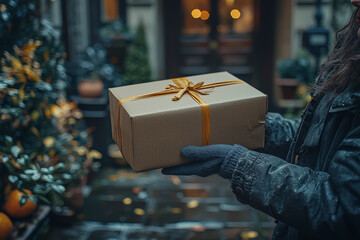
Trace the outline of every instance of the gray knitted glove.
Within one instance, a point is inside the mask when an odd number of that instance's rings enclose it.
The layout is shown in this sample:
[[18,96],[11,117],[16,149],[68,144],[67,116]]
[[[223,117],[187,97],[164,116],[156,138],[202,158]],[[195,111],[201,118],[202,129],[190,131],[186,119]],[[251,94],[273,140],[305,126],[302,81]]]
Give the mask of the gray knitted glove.
[[190,146],[184,147],[181,151],[181,153],[184,157],[193,161],[184,165],[166,168],[162,169],[162,173],[168,175],[196,175],[204,177],[217,173],[221,176],[230,179],[237,163],[235,159],[226,159],[227,155],[231,156],[233,151],[242,152],[248,151],[247,149],[239,145],[230,145],[218,144],[216,145],[212,145],[200,147],[194,146]]

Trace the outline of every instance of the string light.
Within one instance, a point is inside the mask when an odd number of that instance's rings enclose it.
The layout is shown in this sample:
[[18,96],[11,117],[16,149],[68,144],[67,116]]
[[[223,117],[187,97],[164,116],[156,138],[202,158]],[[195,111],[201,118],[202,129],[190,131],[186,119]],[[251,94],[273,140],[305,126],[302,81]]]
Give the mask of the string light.
[[208,11],[204,10],[205,11],[201,11],[201,18],[202,20],[206,20],[209,19],[210,15]]
[[241,13],[238,9],[234,9],[232,10],[231,10],[230,14],[233,19],[237,19],[240,18],[241,14]]
[[202,12],[198,9],[193,9],[191,13],[192,17],[195,18],[200,18],[202,14]]

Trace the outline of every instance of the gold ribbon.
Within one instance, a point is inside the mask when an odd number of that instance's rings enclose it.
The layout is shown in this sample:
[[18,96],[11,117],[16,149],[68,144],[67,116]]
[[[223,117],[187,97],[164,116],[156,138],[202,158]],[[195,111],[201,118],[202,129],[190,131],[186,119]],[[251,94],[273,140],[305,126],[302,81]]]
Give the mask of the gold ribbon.
[[195,84],[184,77],[181,78],[176,78],[171,80],[177,85],[169,84],[166,88],[166,90],[144,94],[121,99],[120,99],[118,103],[117,114],[117,128],[118,132],[117,136],[119,148],[122,152],[121,136],[120,125],[120,109],[122,104],[126,102],[135,100],[145,98],[163,95],[168,94],[175,93],[177,94],[171,100],[175,101],[179,100],[183,95],[186,92],[200,105],[202,113],[202,145],[210,145],[210,108],[208,104],[199,95],[207,95],[209,94],[200,90],[204,89],[213,88],[221,86],[243,83],[245,81],[239,80],[226,81],[207,84],[205,85],[203,81]]

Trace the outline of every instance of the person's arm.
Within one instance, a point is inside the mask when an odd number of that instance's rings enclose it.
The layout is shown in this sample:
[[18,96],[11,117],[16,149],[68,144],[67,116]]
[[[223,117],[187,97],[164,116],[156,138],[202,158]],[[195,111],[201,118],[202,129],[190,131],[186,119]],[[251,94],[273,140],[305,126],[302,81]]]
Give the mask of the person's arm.
[[276,113],[267,113],[266,117],[265,126],[265,143],[264,152],[268,154],[274,155],[283,159],[285,159],[289,149],[292,141],[299,126],[301,120],[292,120],[284,118],[280,114]]
[[229,164],[237,163],[231,179],[233,191],[240,202],[247,204],[305,233],[326,239],[360,239],[360,125],[344,139],[333,158],[328,172],[315,171],[309,168],[294,165],[274,156],[252,151],[235,150],[225,158],[224,163]]

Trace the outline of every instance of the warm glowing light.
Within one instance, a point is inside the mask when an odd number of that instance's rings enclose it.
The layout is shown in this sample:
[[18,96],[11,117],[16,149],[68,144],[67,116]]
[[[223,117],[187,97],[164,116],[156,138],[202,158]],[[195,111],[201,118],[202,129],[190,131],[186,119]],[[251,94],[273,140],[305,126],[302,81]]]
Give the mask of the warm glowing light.
[[193,9],[191,13],[192,17],[195,18],[200,18],[202,14],[200,10],[198,9]]
[[243,240],[244,239],[250,239],[257,238],[259,234],[257,233],[259,232],[253,231],[243,231],[245,232],[241,232],[241,234],[240,234]]
[[202,225],[194,225],[191,227],[191,231],[192,230],[196,232],[202,232],[206,231],[206,227]]
[[175,214],[179,214],[183,211],[182,210],[181,208],[172,208],[171,211],[171,213]]
[[202,20],[206,20],[209,19],[210,15],[208,11],[204,10],[205,11],[201,11],[201,18]]
[[173,184],[178,185],[182,182],[181,181],[179,177],[175,176],[170,176],[170,178],[173,183]]
[[140,208],[136,208],[135,210],[134,208],[134,213],[137,215],[141,216],[145,214],[145,211],[144,210]]
[[226,5],[229,6],[233,6],[234,2],[234,0],[226,0]]
[[190,208],[197,208],[199,206],[199,202],[196,200],[191,200],[191,201],[187,203],[187,207]]
[[230,14],[233,19],[237,19],[240,18],[241,14],[241,13],[238,9],[234,9],[232,10],[231,10]]
[[127,197],[128,198],[124,198],[123,200],[123,204],[125,205],[129,205],[132,204],[132,199]]

